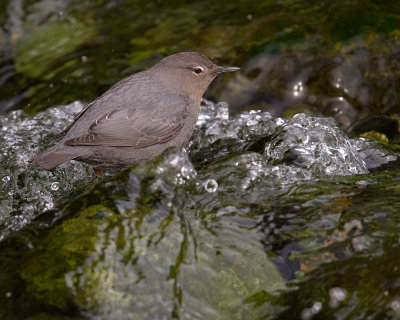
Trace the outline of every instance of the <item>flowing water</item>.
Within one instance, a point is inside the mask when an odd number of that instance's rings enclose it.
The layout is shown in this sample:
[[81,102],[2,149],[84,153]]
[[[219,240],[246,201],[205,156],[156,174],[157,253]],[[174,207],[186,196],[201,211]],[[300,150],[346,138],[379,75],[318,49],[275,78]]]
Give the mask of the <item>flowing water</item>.
[[399,169],[388,171],[378,169],[396,163],[398,156],[375,142],[361,138],[349,139],[332,118],[320,118],[299,114],[288,120],[272,117],[268,112],[256,111],[242,112],[230,119],[227,103],[214,104],[205,99],[193,139],[186,149],[171,148],[160,158],[98,181],[88,166],[72,161],[50,172],[29,165],[29,158],[73,118],[73,114],[82,106],[79,102],[47,110],[31,118],[19,110],[0,119],[7,128],[2,134],[2,239],[0,250],[4,293],[0,298],[3,315],[18,318],[25,314],[46,317],[60,315],[107,319],[160,319],[176,317],[184,319],[203,319],[310,318],[315,314],[326,316],[348,313],[361,317],[363,313],[378,312],[375,306],[368,307],[369,300],[380,299],[379,313],[398,316],[397,295],[391,291],[392,281],[369,290],[377,280],[372,275],[385,265],[392,280],[396,280],[399,218]]

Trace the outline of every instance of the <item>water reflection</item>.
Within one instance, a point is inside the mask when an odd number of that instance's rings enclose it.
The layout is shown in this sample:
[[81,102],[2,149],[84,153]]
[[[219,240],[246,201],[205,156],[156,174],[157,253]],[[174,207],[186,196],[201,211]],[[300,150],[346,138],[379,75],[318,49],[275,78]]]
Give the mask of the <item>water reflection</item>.
[[[252,318],[268,314],[270,308],[268,304],[255,308],[250,304],[242,302],[260,290],[273,294],[277,290],[285,288],[285,284],[274,265],[267,258],[259,241],[259,237],[254,227],[257,222],[257,217],[252,218],[246,214],[248,210],[244,210],[231,207],[208,213],[196,210],[188,210],[187,204],[174,197],[169,198],[174,186],[164,181],[163,191],[152,182],[145,179],[140,182],[141,186],[138,196],[134,202],[126,201],[124,210],[119,210],[119,216],[109,217],[108,221],[100,224],[94,245],[94,249],[80,267],[65,274],[68,288],[74,293],[74,300],[92,317],[101,316],[109,319],[142,317],[147,318],[158,318],[168,315],[172,317],[195,317],[204,318],[233,317],[239,313],[246,317]],[[166,205],[168,201],[173,201],[173,210]],[[139,182],[131,173],[130,181]]]

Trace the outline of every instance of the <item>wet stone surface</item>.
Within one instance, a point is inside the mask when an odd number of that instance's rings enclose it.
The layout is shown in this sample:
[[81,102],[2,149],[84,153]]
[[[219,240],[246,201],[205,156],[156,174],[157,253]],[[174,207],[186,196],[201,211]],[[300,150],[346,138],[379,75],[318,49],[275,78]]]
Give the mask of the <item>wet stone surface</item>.
[[[181,174],[177,179],[197,180],[195,167],[201,168],[215,161],[221,161],[211,165],[213,175],[208,182],[197,182],[210,191],[218,188],[218,180],[230,181],[233,174],[236,180],[231,182],[240,189],[246,189],[253,181],[260,181],[271,186],[285,185],[328,176],[362,174],[368,173],[369,165],[372,169],[396,159],[395,154],[385,150],[378,143],[361,139],[349,139],[333,119],[312,117],[299,113],[290,120],[272,117],[268,112],[255,111],[243,112],[230,119],[228,105],[223,102],[215,104],[204,99],[195,133],[186,150],[191,160],[179,160],[179,150],[175,156],[177,160],[170,160],[172,155],[166,156],[166,160],[181,168]],[[2,193],[1,208],[1,238],[24,226],[41,213],[55,208],[60,201],[67,199],[96,181],[90,167],[84,164],[74,161],[65,164],[51,171],[42,170],[30,164],[29,160],[41,150],[49,146],[58,133],[71,122],[74,116],[84,105],[78,101],[69,105],[52,108],[33,117],[28,116],[22,111],[14,111],[0,118],[1,134],[1,189]],[[163,173],[166,169],[162,165],[157,173]]]
[[[284,314],[288,301],[301,297],[295,308],[296,314],[305,319],[317,314],[328,314],[332,308],[340,308],[351,294],[345,283],[331,283],[321,295],[313,296],[302,287],[292,292],[290,280],[299,279],[325,264],[341,259],[359,259],[378,250],[382,252],[384,243],[394,244],[391,235],[397,233],[398,217],[391,213],[399,207],[396,184],[400,176],[397,172],[369,174],[369,170],[396,161],[397,155],[373,141],[362,138],[350,139],[332,119],[315,117],[299,114],[288,120],[272,117],[268,112],[248,111],[229,117],[228,104],[203,101],[201,112],[193,138],[183,150],[171,148],[153,162],[143,163],[115,175],[109,175],[100,180],[95,177],[90,167],[73,160],[51,171],[46,171],[29,164],[29,159],[40,150],[47,147],[59,131],[70,122],[83,105],[79,102],[50,109],[31,118],[18,110],[0,118],[2,128],[1,225],[0,259],[4,262],[4,294],[0,294],[0,304],[5,306],[0,314],[48,316],[47,310],[54,310],[53,316],[69,314],[75,320],[81,316],[94,319],[162,319],[168,317],[209,319],[232,318],[239,314],[245,319]],[[392,206],[383,208],[379,201],[365,204],[371,193],[384,196]],[[7,301],[13,295],[23,295],[24,308],[16,308]]]
[[2,195],[0,207],[1,214],[0,219],[0,239],[21,228],[43,212],[54,209],[59,202],[67,199],[74,194],[79,193],[79,189],[86,187],[89,182],[94,180],[91,168],[81,163],[66,164],[52,171],[41,170],[28,162],[42,149],[49,145],[51,141],[66,125],[72,121],[74,116],[83,106],[79,101],[69,105],[53,108],[32,117],[27,115],[22,111],[14,111],[5,116],[0,117],[0,138],[1,142],[0,153],[1,164],[0,177],[2,182],[0,186]]

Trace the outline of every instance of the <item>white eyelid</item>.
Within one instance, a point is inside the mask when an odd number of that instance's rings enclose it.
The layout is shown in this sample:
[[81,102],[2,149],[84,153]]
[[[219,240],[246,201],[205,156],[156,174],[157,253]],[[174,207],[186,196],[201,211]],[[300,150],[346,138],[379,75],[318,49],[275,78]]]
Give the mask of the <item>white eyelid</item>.
[[[193,68],[193,72],[197,75],[201,73],[202,72],[204,72],[204,68],[200,66],[196,66],[194,67]],[[198,73],[195,71],[200,70],[200,72]]]

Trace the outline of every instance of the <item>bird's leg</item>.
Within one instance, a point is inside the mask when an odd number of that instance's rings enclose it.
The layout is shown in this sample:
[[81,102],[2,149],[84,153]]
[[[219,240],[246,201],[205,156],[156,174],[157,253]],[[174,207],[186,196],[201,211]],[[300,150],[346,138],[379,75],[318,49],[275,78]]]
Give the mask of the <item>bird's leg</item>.
[[101,177],[103,175],[102,170],[98,168],[94,168],[94,171],[95,175]]

